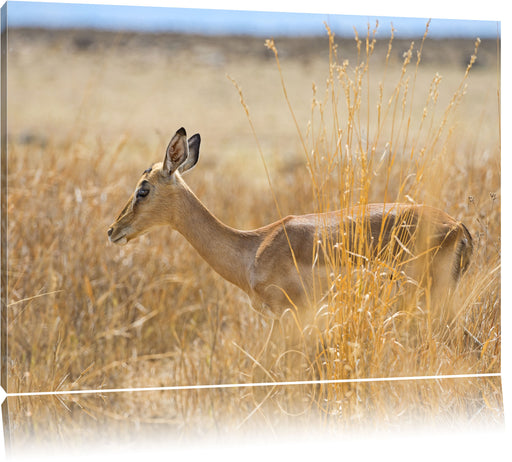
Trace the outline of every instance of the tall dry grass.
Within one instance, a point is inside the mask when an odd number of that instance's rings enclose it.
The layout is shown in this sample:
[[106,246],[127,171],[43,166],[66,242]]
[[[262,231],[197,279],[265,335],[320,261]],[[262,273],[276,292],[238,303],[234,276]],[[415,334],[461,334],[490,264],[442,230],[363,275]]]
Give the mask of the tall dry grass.
[[[375,267],[355,266],[348,260],[332,259],[333,288],[323,300],[312,325],[297,325],[292,313],[285,314],[279,327],[251,310],[246,296],[216,275],[177,234],[162,228],[121,249],[106,244],[106,229],[130,193],[140,173],[152,162],[160,160],[167,140],[163,133],[152,134],[150,143],[134,135],[138,127],[95,138],[95,86],[106,75],[116,75],[107,60],[95,70],[76,116],[67,127],[68,136],[47,134],[45,140],[9,140],[9,270],[8,392],[184,385],[428,375],[500,372],[500,150],[498,126],[467,127],[470,111],[481,111],[481,120],[499,120],[498,107],[465,107],[465,91],[471,91],[472,63],[457,74],[455,86],[443,87],[443,76],[428,66],[429,78],[422,71],[423,46],[429,37],[410,45],[397,65],[394,38],[388,41],[385,54],[374,54],[376,43],[372,29],[365,38],[355,37],[356,57],[347,61],[329,32],[329,60],[324,65],[325,84],[315,84],[311,94],[289,91],[293,80],[274,43],[269,43],[279,66],[267,105],[275,104],[275,94],[286,92],[282,99],[296,142],[286,155],[272,151],[270,138],[279,138],[280,125],[271,134],[258,128],[263,118],[254,117],[248,79],[241,86],[281,214],[329,211],[363,202],[396,201],[434,204],[468,225],[476,244],[472,265],[447,303],[438,307],[419,298],[406,305],[396,294],[396,284]],[[103,408],[92,401],[64,398],[59,413],[100,415],[146,422],[177,422],[166,417],[179,409],[181,427],[190,415],[236,412],[239,421],[293,420],[293,416],[328,416],[343,425],[377,415],[384,421],[400,409],[399,400],[407,400],[434,416],[444,412],[471,412],[465,399],[444,402],[441,392],[421,395],[390,384],[385,393],[354,384],[278,388],[250,388],[206,405],[194,392],[167,399],[159,411],[158,398],[143,416],[138,409],[145,399],[141,394],[114,400]],[[253,143],[252,153],[235,161],[237,145],[228,136],[240,136],[228,128],[214,146],[203,136],[203,151],[209,146],[216,156],[202,155],[199,165],[185,178],[205,204],[225,222],[244,229],[263,225],[278,218],[275,204]],[[500,386],[485,384],[482,389],[469,387],[468,397],[482,404],[477,411],[499,420],[501,401]],[[12,404],[20,416],[45,415],[34,403],[17,401]],[[295,329],[304,340],[290,347],[286,336]],[[256,181],[247,170],[258,163],[260,175]],[[300,94],[299,107],[310,107],[307,117],[295,108]],[[245,153],[251,136],[239,140]],[[282,331],[282,336],[272,336],[272,329]]]
[[[329,380],[376,377],[423,376],[496,372],[500,370],[500,277],[499,208],[494,184],[487,193],[485,217],[474,218],[480,229],[474,231],[476,245],[472,268],[447,300],[430,299],[428,292],[396,267],[397,257],[368,264],[364,256],[369,254],[364,226],[357,228],[352,248],[344,248],[342,236],[335,244],[329,235],[323,236],[318,249],[329,264],[326,270],[331,278],[329,293],[315,293],[315,305],[321,305],[312,324],[298,325],[304,351],[288,350],[280,356],[290,354],[283,380],[296,365],[310,374],[291,374],[294,380],[319,378]],[[475,198],[466,187],[467,179],[456,138],[457,116],[471,69],[477,58],[479,40],[456,89],[444,108],[437,107],[441,76],[436,72],[425,95],[417,95],[416,80],[429,24],[419,45],[412,43],[404,55],[398,79],[389,83],[387,72],[394,37],[389,40],[383,74],[377,78],[371,72],[376,29],[370,30],[365,38],[356,37],[357,61],[352,65],[347,61],[339,62],[333,34],[329,31],[329,72],[325,88],[321,91],[314,85],[311,115],[305,136],[297,127],[310,177],[316,212],[322,213],[372,202],[393,202],[424,203],[442,207],[468,224],[475,212]],[[351,399],[345,399],[342,386],[335,384],[324,387],[326,409],[350,406]],[[287,94],[277,49],[273,41],[267,41],[267,47],[274,52],[286,100],[295,119]],[[476,177],[484,178],[488,175],[484,167]],[[492,148],[499,157],[499,141]],[[292,330],[297,328],[297,319],[293,315]],[[311,353],[312,338],[317,352]],[[407,296],[411,285],[415,296]],[[499,126],[495,134],[499,140]]]

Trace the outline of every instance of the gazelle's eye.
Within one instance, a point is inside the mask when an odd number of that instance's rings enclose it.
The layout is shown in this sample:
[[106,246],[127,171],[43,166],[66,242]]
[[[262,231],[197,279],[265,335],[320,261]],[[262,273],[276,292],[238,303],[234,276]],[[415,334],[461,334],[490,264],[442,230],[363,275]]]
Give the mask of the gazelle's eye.
[[142,198],[147,196],[149,192],[149,189],[147,188],[141,187],[143,188],[138,189],[136,193],[136,197],[138,198]]

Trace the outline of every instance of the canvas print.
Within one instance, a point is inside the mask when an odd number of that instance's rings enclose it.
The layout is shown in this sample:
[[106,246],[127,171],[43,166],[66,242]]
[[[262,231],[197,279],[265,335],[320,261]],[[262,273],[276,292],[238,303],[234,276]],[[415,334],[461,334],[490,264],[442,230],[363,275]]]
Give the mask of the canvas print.
[[378,17],[182,8],[7,2],[2,9],[2,385],[7,394],[2,407],[5,446],[12,455],[114,444],[192,442],[199,438],[225,439],[306,433],[335,435],[380,430],[501,428],[504,418],[501,379],[501,142],[500,21]]

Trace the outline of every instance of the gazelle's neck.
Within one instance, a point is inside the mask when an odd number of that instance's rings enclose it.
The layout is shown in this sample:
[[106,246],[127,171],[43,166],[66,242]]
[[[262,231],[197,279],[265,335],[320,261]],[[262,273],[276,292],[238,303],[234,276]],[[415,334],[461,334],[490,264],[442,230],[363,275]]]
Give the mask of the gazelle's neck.
[[180,178],[182,189],[180,193],[180,213],[176,214],[176,218],[173,227],[188,240],[188,241],[209,265],[224,278],[247,292],[249,288],[248,274],[253,255],[254,242],[256,236],[249,232],[243,232],[232,228],[224,224],[209,211]]

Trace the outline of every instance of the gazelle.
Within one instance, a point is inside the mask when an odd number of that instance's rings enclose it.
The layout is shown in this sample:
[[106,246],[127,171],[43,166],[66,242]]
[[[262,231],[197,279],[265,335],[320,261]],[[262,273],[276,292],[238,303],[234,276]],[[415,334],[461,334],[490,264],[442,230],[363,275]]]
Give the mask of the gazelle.
[[419,280],[427,267],[428,275],[425,279],[432,288],[437,287],[447,290],[468,267],[472,251],[472,238],[466,227],[439,209],[423,205],[391,204],[373,204],[332,212],[288,217],[252,231],[241,231],[227,226],[213,216],[182,179],[182,175],[197,164],[201,137],[197,134],[188,139],[184,128],[180,128],[169,143],[163,161],[145,170],[137,184],[134,192],[115,221],[107,231],[111,243],[125,244],[155,226],[169,225],[183,235],[211,267],[225,279],[239,287],[248,294],[254,309],[279,316],[288,307],[302,307],[311,300],[312,292],[322,285],[325,289],[329,271],[325,271],[327,256],[325,242],[356,259],[365,260],[391,257],[390,264],[400,267],[410,276]]

